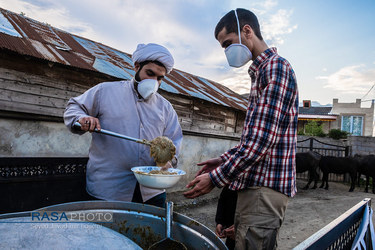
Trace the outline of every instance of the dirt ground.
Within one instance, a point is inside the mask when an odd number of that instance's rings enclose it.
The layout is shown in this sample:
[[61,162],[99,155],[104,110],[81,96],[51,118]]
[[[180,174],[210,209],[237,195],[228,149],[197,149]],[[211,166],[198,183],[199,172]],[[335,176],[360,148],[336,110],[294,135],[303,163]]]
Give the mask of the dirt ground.
[[[371,193],[364,193],[364,187],[357,188],[352,192],[348,192],[350,186],[340,183],[329,182],[329,190],[321,189],[316,189],[302,190],[307,181],[301,180],[297,180],[298,193],[294,198],[290,199],[286,213],[284,222],[280,230],[278,244],[278,250],[291,249],[328,224],[346,211],[365,198],[375,199],[375,195]],[[205,225],[213,231],[215,227],[214,217],[215,218],[217,199],[211,199],[208,201],[202,201],[192,205],[175,206],[175,211],[179,213],[184,214],[192,218]]]

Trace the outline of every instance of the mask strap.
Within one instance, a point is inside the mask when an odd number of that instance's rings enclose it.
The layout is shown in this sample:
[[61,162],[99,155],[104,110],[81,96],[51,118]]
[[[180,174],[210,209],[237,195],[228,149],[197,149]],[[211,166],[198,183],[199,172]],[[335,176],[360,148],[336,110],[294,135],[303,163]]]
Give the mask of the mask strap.
[[237,23],[238,29],[239,43],[242,44],[241,41],[240,30],[240,26],[238,17],[237,12],[237,8],[235,11],[235,15]]

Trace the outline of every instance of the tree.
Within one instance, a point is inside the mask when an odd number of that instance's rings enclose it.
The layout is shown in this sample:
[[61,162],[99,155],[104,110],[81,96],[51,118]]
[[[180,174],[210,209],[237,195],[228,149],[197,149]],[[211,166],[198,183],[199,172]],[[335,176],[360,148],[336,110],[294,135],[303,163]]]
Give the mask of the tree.
[[319,125],[318,121],[312,120],[314,121],[308,121],[305,126],[304,129],[304,131],[305,135],[312,136],[316,136],[323,137],[327,135],[323,132],[322,124]]

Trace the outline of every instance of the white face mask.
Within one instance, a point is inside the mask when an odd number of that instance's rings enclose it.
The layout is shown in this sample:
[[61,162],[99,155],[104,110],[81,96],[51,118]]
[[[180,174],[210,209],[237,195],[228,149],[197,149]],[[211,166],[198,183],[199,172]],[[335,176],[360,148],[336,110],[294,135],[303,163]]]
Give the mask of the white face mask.
[[245,45],[241,44],[241,41],[240,26],[237,14],[237,12],[235,9],[235,14],[238,28],[239,44],[232,44],[225,49],[225,53],[227,58],[228,64],[232,67],[236,67],[236,68],[244,66],[246,63],[252,59],[252,54],[251,52]]
[[145,79],[139,82],[138,83],[138,93],[146,100],[151,97],[151,96],[157,92],[159,85],[158,81],[153,79]]

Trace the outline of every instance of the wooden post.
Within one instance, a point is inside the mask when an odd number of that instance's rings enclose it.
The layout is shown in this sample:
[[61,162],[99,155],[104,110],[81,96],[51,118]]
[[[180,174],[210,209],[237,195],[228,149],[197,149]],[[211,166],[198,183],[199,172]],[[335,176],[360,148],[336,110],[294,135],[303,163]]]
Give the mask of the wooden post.
[[349,156],[349,152],[350,146],[346,146],[345,149],[345,157]]
[[310,140],[310,149],[308,150],[313,151],[313,142],[314,138],[311,137]]

